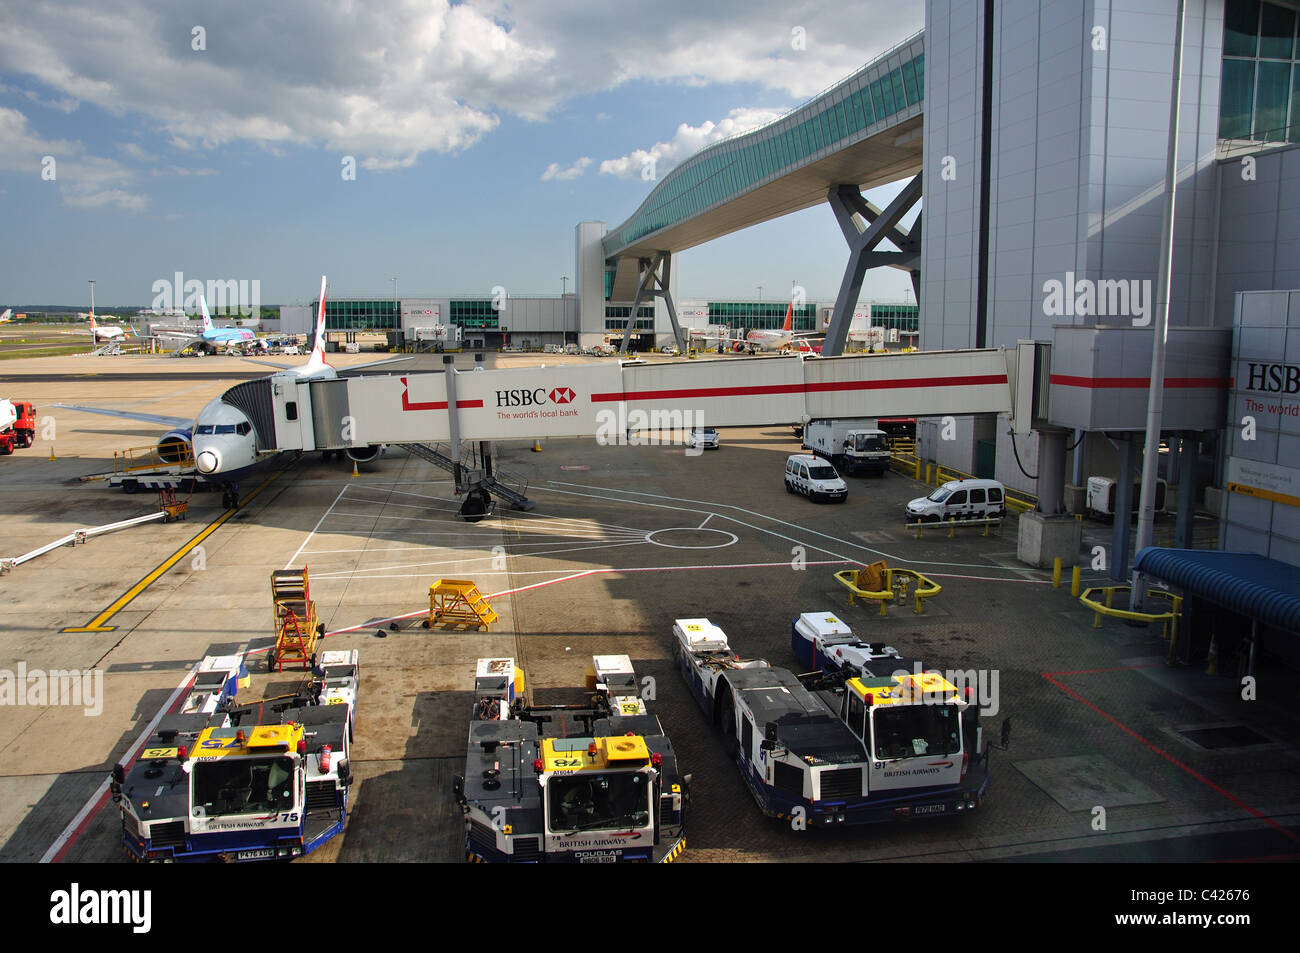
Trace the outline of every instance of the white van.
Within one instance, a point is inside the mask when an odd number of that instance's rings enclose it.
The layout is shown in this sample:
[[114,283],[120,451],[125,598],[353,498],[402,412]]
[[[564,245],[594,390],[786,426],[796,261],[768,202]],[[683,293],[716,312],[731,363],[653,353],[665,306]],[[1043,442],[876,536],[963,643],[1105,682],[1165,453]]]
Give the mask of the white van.
[[988,479],[967,479],[946,482],[928,496],[915,499],[906,504],[906,522],[935,522],[943,520],[990,518],[1003,516],[1005,509],[1005,489],[999,481]]
[[812,454],[796,454],[788,456],[784,481],[788,493],[800,493],[814,500],[819,498],[844,502],[847,496],[847,485],[832,465],[825,460]]

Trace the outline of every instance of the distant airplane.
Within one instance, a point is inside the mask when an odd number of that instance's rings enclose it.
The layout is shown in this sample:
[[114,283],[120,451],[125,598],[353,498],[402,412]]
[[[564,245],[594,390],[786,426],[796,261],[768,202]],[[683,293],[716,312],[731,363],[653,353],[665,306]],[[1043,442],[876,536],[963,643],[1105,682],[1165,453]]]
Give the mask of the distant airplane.
[[[118,341],[125,341],[128,333],[119,326],[98,324],[93,310],[89,315],[89,325],[93,339],[96,343]],[[131,333],[135,333],[133,328]]]
[[801,339],[813,337],[825,337],[821,332],[796,332],[792,330],[793,306],[791,301],[787,308],[787,314],[782,328],[777,330],[750,330],[744,338],[736,338],[692,332],[692,337],[708,340],[715,340],[726,343],[732,350],[748,352],[754,354],[764,351],[775,351],[786,352],[796,350],[807,353],[810,349],[799,343]]
[[[55,404],[58,408],[143,421],[169,428],[156,445],[159,457],[166,462],[179,462],[192,452],[197,471],[210,480],[221,483],[225,508],[238,506],[238,480],[246,473],[275,455],[258,454],[252,424],[243,413],[218,397],[205,406],[195,420],[79,405]],[[252,363],[275,367],[279,371],[270,377],[271,381],[289,379],[329,380],[338,378],[337,371],[324,360],[326,279],[323,275],[313,351],[305,365],[291,366],[267,361],[248,359]],[[355,462],[367,462],[376,458],[382,448],[374,446],[353,448],[342,451]],[[412,359],[407,356],[348,366],[353,370]]]
[[10,322],[12,315],[12,308],[6,308],[3,313],[0,313],[0,323],[6,323]]
[[171,327],[156,327],[152,330],[157,337],[172,339],[181,339],[196,344],[209,353],[216,354],[222,349],[231,350],[241,345],[255,347],[265,351],[267,346],[264,340],[259,338],[251,329],[239,327],[218,327],[213,324],[204,295],[200,297],[203,330],[197,333],[186,329]]

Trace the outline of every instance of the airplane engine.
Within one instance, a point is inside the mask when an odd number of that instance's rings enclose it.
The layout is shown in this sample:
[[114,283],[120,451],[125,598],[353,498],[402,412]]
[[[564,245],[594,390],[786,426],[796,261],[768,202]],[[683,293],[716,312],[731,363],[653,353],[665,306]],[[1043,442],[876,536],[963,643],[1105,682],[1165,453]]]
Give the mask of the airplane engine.
[[168,432],[160,439],[156,447],[156,452],[161,460],[168,463],[180,463],[192,456],[192,432],[188,429],[176,429]]
[[369,445],[371,446],[350,448],[345,451],[348,458],[356,463],[370,462],[377,458],[381,451],[380,445]]

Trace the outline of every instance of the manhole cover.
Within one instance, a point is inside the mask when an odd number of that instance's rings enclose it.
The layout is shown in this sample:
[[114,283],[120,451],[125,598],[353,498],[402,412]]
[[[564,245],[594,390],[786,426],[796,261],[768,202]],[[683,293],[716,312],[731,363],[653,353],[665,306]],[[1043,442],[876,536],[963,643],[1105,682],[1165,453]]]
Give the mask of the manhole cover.
[[1211,750],[1242,747],[1271,743],[1269,739],[1243,725],[1230,725],[1193,729],[1181,729],[1178,733],[1200,747]]
[[563,465],[559,468],[563,471],[587,471],[591,468],[587,465]]
[[1101,755],[1086,755],[1016,762],[1012,762],[1017,769],[1067,811],[1087,811],[1098,805],[1108,808],[1123,806],[1158,803],[1165,799]]

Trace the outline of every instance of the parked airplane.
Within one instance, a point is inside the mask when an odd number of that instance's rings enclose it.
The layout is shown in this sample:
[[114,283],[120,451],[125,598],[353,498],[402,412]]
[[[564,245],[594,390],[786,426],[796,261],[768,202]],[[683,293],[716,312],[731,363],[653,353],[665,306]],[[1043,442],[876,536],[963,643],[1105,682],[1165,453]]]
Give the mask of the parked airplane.
[[239,327],[218,327],[213,324],[204,295],[200,297],[202,317],[202,332],[197,332],[175,327],[156,327],[152,330],[156,336],[169,339],[178,339],[194,343],[209,353],[216,354],[222,349],[231,350],[240,346],[261,348],[264,352],[268,346],[251,329]]
[[731,351],[747,351],[751,354],[770,351],[776,351],[784,353],[796,351],[809,354],[810,348],[801,344],[802,339],[813,337],[825,337],[821,332],[797,332],[792,330],[793,308],[791,301],[787,308],[787,314],[782,328],[777,330],[751,330],[742,338],[733,338],[692,331],[691,336],[697,339],[718,341],[725,344]]
[[[93,311],[89,315],[89,325],[93,339],[96,343],[118,341],[125,341],[128,333],[119,326],[98,324]],[[131,333],[135,333],[133,328]]]
[[10,322],[12,315],[12,308],[6,308],[0,315],[0,323],[6,323]]
[[[157,444],[157,453],[164,462],[182,462],[192,453],[197,471],[211,481],[221,483],[225,508],[238,507],[238,480],[270,457],[257,453],[256,436],[248,416],[219,397],[205,406],[194,420],[79,405],[55,404],[59,408],[143,421],[169,427]],[[255,363],[278,368],[269,380],[328,380],[338,378],[337,370],[324,361],[325,333],[325,299],[326,279],[323,275],[313,350],[306,364],[291,366],[260,360],[246,359]],[[342,452],[356,462],[367,462],[376,458],[382,449],[378,446],[352,448]],[[406,356],[350,366],[349,371],[412,359]]]

